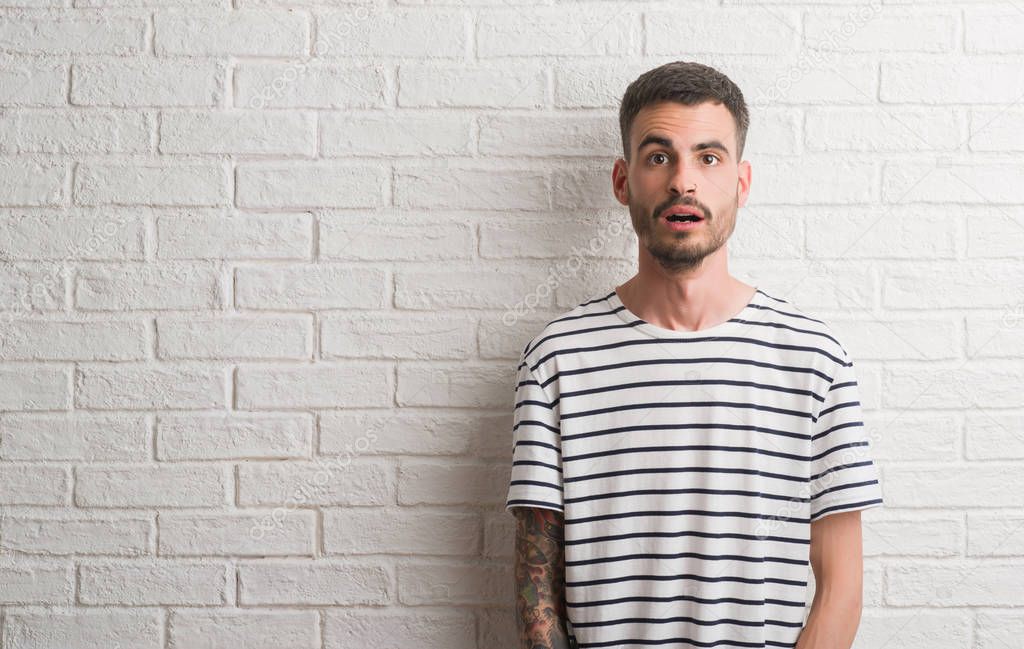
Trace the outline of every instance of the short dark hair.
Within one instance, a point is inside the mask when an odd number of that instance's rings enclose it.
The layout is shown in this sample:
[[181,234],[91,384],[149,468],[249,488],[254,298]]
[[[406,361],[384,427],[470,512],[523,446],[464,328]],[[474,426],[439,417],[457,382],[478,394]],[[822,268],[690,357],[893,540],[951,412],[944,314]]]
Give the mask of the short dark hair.
[[627,87],[620,104],[619,117],[624,156],[628,163],[630,159],[630,130],[635,117],[644,107],[668,101],[690,106],[709,101],[724,104],[733,116],[736,127],[737,162],[742,158],[749,118],[747,107],[741,91],[738,86],[722,73],[707,65],[690,61],[675,61],[660,66],[643,73]]

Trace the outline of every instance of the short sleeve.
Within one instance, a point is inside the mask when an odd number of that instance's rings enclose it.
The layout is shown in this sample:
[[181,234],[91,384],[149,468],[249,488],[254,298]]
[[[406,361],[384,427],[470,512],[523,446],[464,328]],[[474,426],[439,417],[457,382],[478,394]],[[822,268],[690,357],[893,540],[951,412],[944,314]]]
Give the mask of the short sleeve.
[[529,506],[563,511],[563,489],[559,413],[558,404],[550,401],[525,359],[521,358],[517,374],[512,427],[513,445],[511,478],[506,502],[506,509],[517,506]]
[[816,520],[833,513],[866,509],[884,505],[877,467],[873,460],[869,438],[864,424],[858,384],[853,362],[848,353],[844,353],[842,361],[835,366],[834,376],[812,428],[810,484],[810,521]]

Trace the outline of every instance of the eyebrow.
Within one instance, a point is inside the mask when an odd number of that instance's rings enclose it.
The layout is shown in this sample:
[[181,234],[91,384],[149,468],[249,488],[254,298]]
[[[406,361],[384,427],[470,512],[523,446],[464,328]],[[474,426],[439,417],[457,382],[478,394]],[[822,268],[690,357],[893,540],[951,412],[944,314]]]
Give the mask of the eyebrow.
[[[641,142],[637,149],[638,153],[644,149],[648,145],[656,144],[668,148],[672,148],[673,144],[671,139],[666,137],[652,134],[645,137]],[[727,147],[717,140],[708,140],[710,141],[696,143],[691,147],[691,151],[695,152],[708,149],[714,149],[719,150],[728,155],[729,153]]]

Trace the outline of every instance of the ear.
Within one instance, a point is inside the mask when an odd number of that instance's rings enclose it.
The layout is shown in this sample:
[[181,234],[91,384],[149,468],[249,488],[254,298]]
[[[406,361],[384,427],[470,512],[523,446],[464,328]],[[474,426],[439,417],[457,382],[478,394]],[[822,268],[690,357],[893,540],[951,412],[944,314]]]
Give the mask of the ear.
[[620,204],[628,206],[629,202],[628,167],[628,163],[622,158],[617,158],[614,164],[611,175],[613,192]]
[[743,160],[738,166],[737,192],[738,198],[738,206],[743,207],[747,200],[750,190],[752,175],[752,169],[749,161]]

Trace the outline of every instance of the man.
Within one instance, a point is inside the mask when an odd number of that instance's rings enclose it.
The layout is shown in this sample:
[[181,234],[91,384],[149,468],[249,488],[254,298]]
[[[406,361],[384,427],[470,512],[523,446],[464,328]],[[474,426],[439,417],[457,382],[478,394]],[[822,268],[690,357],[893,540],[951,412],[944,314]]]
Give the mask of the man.
[[[727,270],[727,243],[751,186],[751,166],[742,156],[749,119],[742,93],[728,78],[708,66],[677,61],[646,72],[628,87],[619,110],[624,156],[615,162],[612,176],[614,195],[628,208],[639,242],[638,274],[551,321],[526,346],[519,361],[515,403],[513,464],[507,504],[517,517],[515,573],[520,640],[523,648],[661,646],[850,649],[859,623],[862,603],[861,510],[882,505],[882,496],[863,423],[852,359],[828,326],[791,303],[732,277]],[[810,571],[815,576],[815,596],[806,619],[805,604]]]

